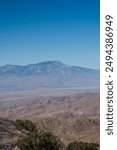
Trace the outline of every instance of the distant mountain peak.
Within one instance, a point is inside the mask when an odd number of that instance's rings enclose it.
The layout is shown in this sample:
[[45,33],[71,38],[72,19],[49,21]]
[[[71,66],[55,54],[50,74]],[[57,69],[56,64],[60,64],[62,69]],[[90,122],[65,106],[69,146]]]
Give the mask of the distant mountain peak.
[[30,64],[25,66],[13,65],[7,65],[0,67],[0,87],[6,86],[7,87],[15,87],[19,86],[26,87],[50,87],[99,87],[99,71],[97,71],[93,69],[89,69],[76,66],[73,66],[67,65],[59,61],[53,60],[55,61],[47,61],[35,64]]
[[38,64],[53,64],[62,65],[66,65],[60,61],[54,60],[52,61],[48,60],[50,61],[45,61]]

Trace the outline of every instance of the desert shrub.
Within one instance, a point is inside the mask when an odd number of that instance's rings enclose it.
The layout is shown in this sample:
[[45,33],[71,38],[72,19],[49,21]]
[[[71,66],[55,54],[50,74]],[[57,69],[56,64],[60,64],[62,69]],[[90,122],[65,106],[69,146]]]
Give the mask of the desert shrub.
[[98,150],[99,144],[93,143],[86,143],[75,141],[70,143],[69,143],[66,149],[67,150]]
[[46,150],[63,150],[65,148],[64,145],[60,139],[51,133],[49,132],[45,132],[39,135],[39,137],[40,140],[39,141],[40,148]]
[[36,130],[36,126],[32,121],[28,120],[21,120],[19,119],[14,122],[15,127],[19,130],[26,129],[24,130],[31,131]]
[[23,150],[64,150],[65,146],[64,145],[59,138],[52,134],[53,133],[47,132],[39,132],[39,134],[36,130],[36,132],[31,132],[27,134],[27,136],[20,140],[19,139],[16,145]]
[[69,143],[66,149],[67,150],[81,150],[81,144],[83,143],[75,141],[70,143]]

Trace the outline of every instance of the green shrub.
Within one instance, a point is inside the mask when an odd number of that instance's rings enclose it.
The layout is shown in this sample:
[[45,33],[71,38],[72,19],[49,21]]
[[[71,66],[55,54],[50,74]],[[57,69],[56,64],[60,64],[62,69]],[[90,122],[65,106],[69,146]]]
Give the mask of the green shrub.
[[65,146],[64,145],[59,138],[53,135],[52,133],[48,132],[39,132],[41,133],[35,132],[31,132],[27,134],[27,136],[22,139],[18,141],[16,145],[23,150],[64,150]]
[[14,124],[17,129],[20,130],[24,129],[31,132],[31,131],[36,130],[36,126],[32,121],[28,120],[21,120],[19,119],[15,121]]
[[67,150],[98,150],[99,144],[93,143],[86,143],[75,141],[70,143],[69,143],[66,149]]

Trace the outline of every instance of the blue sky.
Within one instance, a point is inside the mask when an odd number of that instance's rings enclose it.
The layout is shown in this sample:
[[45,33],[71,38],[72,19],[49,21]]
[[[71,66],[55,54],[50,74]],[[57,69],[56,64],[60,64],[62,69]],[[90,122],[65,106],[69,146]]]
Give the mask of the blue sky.
[[48,60],[56,60],[61,61],[67,64],[99,69],[99,28],[100,20],[99,15],[100,8],[99,4],[99,0],[0,0],[0,65],[11,64],[15,64],[24,65],[29,64],[36,63]]

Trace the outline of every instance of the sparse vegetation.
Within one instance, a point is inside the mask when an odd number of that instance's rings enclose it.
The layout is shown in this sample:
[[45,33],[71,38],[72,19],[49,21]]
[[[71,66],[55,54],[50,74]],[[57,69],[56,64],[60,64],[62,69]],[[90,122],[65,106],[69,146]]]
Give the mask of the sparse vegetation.
[[16,144],[16,145],[23,150],[98,150],[99,145],[95,143],[85,143],[76,141],[70,142],[66,148],[64,144],[58,137],[57,137],[50,132],[38,132],[37,128],[36,130],[36,125],[31,122],[32,121],[27,120],[21,121],[23,120],[16,120],[15,123],[14,123],[17,128],[21,130],[24,129],[28,131],[29,131],[25,137],[21,139],[20,138]]
[[[1,133],[0,139],[1,140],[0,147],[1,150],[10,150],[14,148],[14,150],[18,149],[18,148],[22,150],[98,150],[99,148],[99,144],[91,143],[86,143],[75,141],[72,142],[67,145],[64,144],[63,141],[52,133],[51,132],[47,132],[40,130],[38,132],[36,125],[32,121],[26,120],[19,120],[19,119],[14,122],[3,118],[0,119],[2,125],[1,126],[1,132],[3,131],[3,127],[5,129],[6,129],[2,135]],[[7,140],[9,141],[4,141],[5,138],[9,139]],[[14,128],[14,124],[15,126],[17,128]],[[17,139],[17,143],[16,140],[13,139]],[[17,131],[20,130],[21,132]]]
[[93,143],[88,143],[84,142],[86,143],[75,141],[70,143],[69,143],[66,149],[67,150],[98,150],[99,144]]
[[49,132],[31,132],[27,134],[26,137],[22,138],[24,139],[18,140],[18,141],[16,145],[23,150],[64,150],[65,148],[64,144],[62,143],[60,139],[51,133]]
[[31,132],[35,130],[36,130],[36,126],[32,121],[28,120],[21,120],[19,119],[14,122],[15,127],[19,130],[23,130],[23,129]]
[[75,141],[74,141],[68,144],[68,145],[65,149],[65,146],[61,140],[57,137],[51,133],[49,132],[41,132],[39,133],[35,132],[32,132],[28,133],[26,137],[20,140],[18,140],[17,145],[17,146],[23,150],[98,150],[99,146],[99,144],[93,143],[88,143],[84,142],[86,143]]

